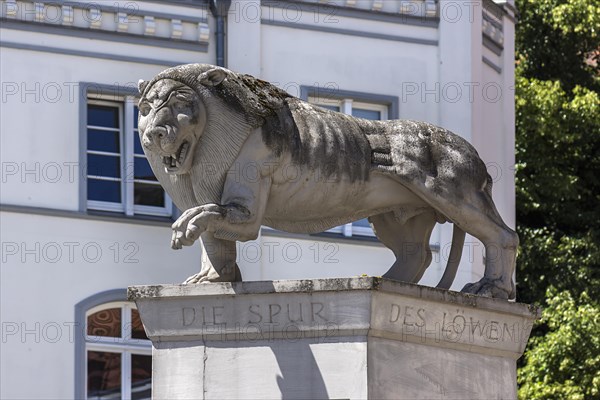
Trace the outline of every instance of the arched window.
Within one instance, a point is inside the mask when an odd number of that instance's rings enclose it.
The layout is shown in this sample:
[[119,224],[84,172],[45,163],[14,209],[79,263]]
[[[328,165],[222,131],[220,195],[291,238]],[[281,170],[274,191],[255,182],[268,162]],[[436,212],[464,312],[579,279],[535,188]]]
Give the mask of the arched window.
[[[151,344],[146,335],[134,303],[122,300],[124,293],[123,289],[99,294],[79,304],[76,313],[84,332],[78,345],[77,357],[76,390],[76,397],[90,399],[151,399]],[[93,299],[106,300],[100,303]]]

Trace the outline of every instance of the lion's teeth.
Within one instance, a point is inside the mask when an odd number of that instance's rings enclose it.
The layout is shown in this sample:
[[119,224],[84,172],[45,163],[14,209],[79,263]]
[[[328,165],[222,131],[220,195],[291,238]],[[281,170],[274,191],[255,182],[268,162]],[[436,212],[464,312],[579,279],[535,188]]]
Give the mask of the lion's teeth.
[[184,144],[180,152],[179,159],[178,158],[179,163],[182,163],[185,158],[187,151],[188,145],[186,144],[188,143]]

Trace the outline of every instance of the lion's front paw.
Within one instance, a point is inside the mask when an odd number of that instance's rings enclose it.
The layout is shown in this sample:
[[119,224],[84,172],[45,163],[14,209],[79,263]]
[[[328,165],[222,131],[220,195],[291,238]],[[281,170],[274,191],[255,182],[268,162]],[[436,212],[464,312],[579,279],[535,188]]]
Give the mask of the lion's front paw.
[[218,271],[211,267],[204,269],[200,272],[191,276],[184,281],[183,284],[193,284],[213,282],[230,282],[241,281],[241,273],[238,266],[235,262],[230,262],[226,264]]
[[502,284],[500,280],[493,280],[484,277],[480,281],[473,283],[467,283],[460,292],[474,294],[482,296],[489,297],[504,299],[508,299],[512,291],[509,287],[509,289],[505,288]]
[[192,242],[200,238],[201,234],[209,229],[209,224],[212,222],[217,221],[222,219],[222,213],[217,211],[210,211],[206,210],[201,212],[189,220],[185,232],[185,236],[187,240],[191,240]]
[[185,228],[179,227],[173,227],[172,239],[171,240],[171,248],[176,250],[184,247],[182,246],[190,246],[194,243],[195,239],[188,238],[186,234],[187,224]]
[[200,272],[189,277],[182,283],[185,284],[196,284],[205,282],[209,282],[207,275],[204,273]]
[[172,225],[173,235],[172,233],[171,247],[174,249],[180,249],[184,246],[190,246],[198,239],[203,232],[207,230],[210,222],[222,218],[222,208],[214,204],[208,204],[186,210]]

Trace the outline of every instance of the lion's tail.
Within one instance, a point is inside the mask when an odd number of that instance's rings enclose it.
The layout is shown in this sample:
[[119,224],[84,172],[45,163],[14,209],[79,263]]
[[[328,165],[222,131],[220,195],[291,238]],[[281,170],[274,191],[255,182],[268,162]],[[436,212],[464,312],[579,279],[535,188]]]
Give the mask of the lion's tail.
[[459,228],[457,224],[454,224],[453,231],[453,235],[450,253],[444,273],[440,281],[436,287],[443,289],[449,289],[455,279],[462,254],[465,238],[465,231]]
[[[443,289],[449,289],[455,278],[461,259],[466,233],[456,224],[453,225],[453,235],[450,253],[444,273],[440,281],[436,287]],[[492,196],[493,179],[489,173],[486,173],[486,179],[482,189],[483,193],[491,200]]]

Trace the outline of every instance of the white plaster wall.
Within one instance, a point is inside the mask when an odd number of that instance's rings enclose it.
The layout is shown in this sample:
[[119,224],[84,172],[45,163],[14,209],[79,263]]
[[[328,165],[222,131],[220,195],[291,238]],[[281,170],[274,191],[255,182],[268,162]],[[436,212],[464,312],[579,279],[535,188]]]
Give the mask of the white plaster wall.
[[[176,283],[198,270],[200,257],[199,246],[176,252],[170,250],[170,230],[167,224],[163,227],[3,212],[1,212],[2,264],[0,271],[0,312],[2,323],[0,397],[8,399],[59,398],[73,398],[75,366],[74,361],[74,334],[82,335],[81,327],[73,327],[75,304],[88,297],[101,292],[137,284]],[[18,325],[18,331],[13,334],[14,324]]]
[[[404,93],[411,83],[420,86],[434,87],[437,77],[437,47],[402,42],[347,36],[331,33],[327,33],[263,25],[261,32],[262,78],[274,82],[294,95],[299,95],[299,86],[304,85],[323,87],[329,87],[375,94],[398,96],[400,101],[400,118],[419,119],[437,123],[438,118],[437,107],[432,107],[421,100],[420,94]],[[288,46],[290,42],[294,43],[293,47]]]
[[[263,229],[262,234],[257,240],[238,244],[238,262],[244,280],[272,280],[326,278],[360,276],[365,274],[371,276],[383,276],[395,261],[393,252],[378,242],[357,239],[339,239],[305,235],[289,235],[270,230]],[[435,286],[443,274],[449,252],[449,244],[440,251],[436,250],[432,251],[432,261],[420,283],[431,286]]]
[[487,87],[487,95],[482,96],[482,113],[484,122],[480,131],[473,140],[474,144],[479,150],[480,155],[486,162],[488,170],[494,181],[493,196],[497,203],[498,210],[503,217],[506,223],[514,229],[514,210],[509,208],[514,202],[509,200],[514,197],[514,167],[512,163],[507,164],[507,153],[514,154],[514,139],[511,140],[512,133],[505,122],[504,107],[504,96],[511,96],[512,89],[502,87],[503,76],[499,74],[488,65],[482,64],[482,80]]
[[260,0],[233,0],[228,15],[227,24],[226,47],[227,45],[226,60],[227,66],[232,70],[256,76],[261,76],[261,22],[260,24],[261,13]]
[[[2,107],[0,150],[2,162],[2,189],[0,196],[0,203],[66,210],[79,210],[79,184],[84,166],[79,164],[79,101],[80,91],[79,82],[90,82],[125,87],[136,87],[139,78],[149,79],[167,67],[155,65],[146,65],[73,56],[57,55],[48,56],[39,52],[1,48],[0,53],[0,79],[4,88],[11,86],[11,92],[4,92]],[[212,62],[208,55],[202,53],[205,59],[198,57],[199,61]],[[17,93],[11,95],[13,84],[18,85]],[[86,68],[73,68],[78,65]]]
[[[73,334],[82,334],[72,327],[75,303],[105,290],[126,287],[134,283],[180,282],[199,268],[199,247],[187,249],[178,254],[169,250],[170,230],[168,222],[163,227],[2,212],[1,236],[2,240],[1,297],[2,337],[0,386],[2,398],[73,398],[75,366]],[[2,167],[0,202],[4,204],[74,211],[79,209],[79,188],[82,167],[79,163],[79,118],[80,82],[133,87],[139,78],[148,79],[166,67],[85,57],[54,54],[0,47],[0,78],[3,88],[0,148]],[[144,47],[85,40],[2,29],[3,40],[42,45],[70,47],[84,51],[105,51],[109,53],[152,57]],[[164,49],[157,58],[212,62],[212,53],[195,54]],[[9,86],[18,88],[13,95],[5,91]],[[96,262],[96,249],[103,253]],[[10,335],[15,323],[19,331]]]
[[87,39],[83,40],[76,36],[67,36],[48,33],[42,33],[8,29],[2,29],[2,36],[3,40],[9,42],[26,43],[55,48],[59,48],[77,51],[78,50],[122,56],[137,57],[142,58],[164,60],[170,63],[184,63],[199,62],[203,59],[206,61],[213,59],[214,49],[209,48],[209,52],[201,52],[191,51],[173,48],[157,47],[156,48],[127,43],[122,43],[105,40],[91,39]]
[[[504,195],[499,206],[501,214],[509,226],[514,229],[516,226],[516,204],[514,171],[515,159],[515,75],[514,50],[515,52],[515,32],[514,23],[505,16],[503,19],[504,47],[503,56],[501,61],[502,73],[502,85],[503,91],[501,116],[504,128],[502,133],[504,140],[501,147],[503,154],[503,175]],[[494,195],[498,198],[497,191]],[[515,3],[511,0],[508,3]]]
[[271,231],[265,233],[264,229],[261,237],[255,241],[238,244],[238,255],[240,267],[245,280],[305,279],[316,278],[359,276],[365,274],[380,276],[384,274],[394,262],[394,257],[391,251],[378,243],[374,245],[352,240],[329,242],[325,239],[308,236],[282,237]]

